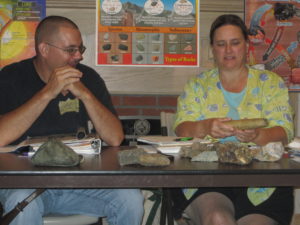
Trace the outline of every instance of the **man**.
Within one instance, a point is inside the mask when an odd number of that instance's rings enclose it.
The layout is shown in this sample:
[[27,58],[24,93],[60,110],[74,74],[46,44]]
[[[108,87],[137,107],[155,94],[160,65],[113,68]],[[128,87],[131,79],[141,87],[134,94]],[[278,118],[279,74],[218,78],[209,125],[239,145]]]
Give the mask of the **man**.
[[[112,146],[118,146],[124,138],[121,124],[116,115],[104,82],[96,72],[90,68],[78,63],[83,59],[82,55],[85,50],[79,29],[71,20],[60,16],[49,16],[42,20],[38,25],[35,36],[36,57],[9,65],[0,72],[0,86],[1,90],[0,97],[0,147],[12,143],[16,143],[28,137],[65,133],[75,133],[79,127],[87,127],[87,121],[91,120],[97,133],[103,141]],[[143,215],[143,198],[139,190],[120,190],[116,189],[92,190],[70,189],[66,190],[56,189],[48,189],[42,195],[32,202],[13,220],[12,224],[18,224],[43,225],[42,216],[51,213],[82,214],[101,217],[106,216],[110,224],[117,225],[139,225]],[[0,200],[6,212],[10,211],[18,203],[35,190],[29,190],[1,189],[0,194]]]

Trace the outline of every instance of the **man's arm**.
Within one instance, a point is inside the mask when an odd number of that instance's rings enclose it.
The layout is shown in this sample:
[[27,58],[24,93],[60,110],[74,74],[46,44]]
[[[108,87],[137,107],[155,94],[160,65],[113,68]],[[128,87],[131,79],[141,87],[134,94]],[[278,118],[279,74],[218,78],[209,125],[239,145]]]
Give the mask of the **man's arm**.
[[29,100],[25,103],[19,107],[5,114],[0,117],[0,146],[4,146],[14,141],[24,134],[31,126],[41,114],[45,109],[50,101],[63,91],[65,86],[71,83],[76,82],[82,77],[82,73],[79,71],[70,67],[63,67],[54,71],[49,80],[43,89],[38,92]]
[[50,101],[48,96],[43,89],[37,94],[24,104],[16,109],[8,113],[1,116],[0,119],[0,136],[1,134],[0,142],[0,146],[4,146],[9,144],[14,141],[25,133],[44,110]]
[[113,146],[117,146],[121,144],[122,140],[124,139],[124,135],[122,127],[120,120],[101,103],[91,92],[88,88],[86,88],[82,82],[71,83],[67,88],[71,93],[82,101],[93,124],[97,132],[101,139],[109,145]]

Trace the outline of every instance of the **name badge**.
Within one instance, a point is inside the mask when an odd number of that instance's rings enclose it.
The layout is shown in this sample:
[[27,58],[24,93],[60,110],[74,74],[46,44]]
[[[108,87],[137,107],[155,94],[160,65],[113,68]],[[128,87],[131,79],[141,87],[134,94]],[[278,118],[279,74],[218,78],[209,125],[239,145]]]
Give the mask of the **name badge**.
[[62,115],[68,112],[79,112],[79,100],[77,99],[73,99],[73,100],[69,98],[65,101],[60,101],[59,104],[59,109],[60,115]]

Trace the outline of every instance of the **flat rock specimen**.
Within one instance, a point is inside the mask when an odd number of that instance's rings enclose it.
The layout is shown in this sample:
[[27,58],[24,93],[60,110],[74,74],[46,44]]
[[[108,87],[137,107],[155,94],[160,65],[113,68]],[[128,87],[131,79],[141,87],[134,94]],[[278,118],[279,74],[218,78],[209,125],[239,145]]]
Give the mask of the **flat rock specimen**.
[[170,161],[169,158],[163,155],[155,153],[153,154],[148,153],[142,148],[134,148],[136,149],[125,150],[118,152],[118,159],[121,166],[127,165],[138,164],[144,166],[166,166],[170,165]]

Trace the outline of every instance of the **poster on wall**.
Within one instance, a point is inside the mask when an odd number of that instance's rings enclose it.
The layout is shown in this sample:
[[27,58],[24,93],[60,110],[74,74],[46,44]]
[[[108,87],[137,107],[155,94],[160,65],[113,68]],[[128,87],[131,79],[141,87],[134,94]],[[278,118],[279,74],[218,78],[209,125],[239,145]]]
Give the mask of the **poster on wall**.
[[251,65],[258,64],[264,64],[266,69],[273,71],[282,76],[290,91],[300,91],[300,1],[298,0],[281,1],[259,0],[245,0],[245,21],[249,29],[249,62]]
[[0,69],[6,65],[10,64],[10,63],[19,61],[23,59],[31,57],[35,55],[34,42],[34,35],[36,27],[39,21],[44,18],[46,13],[45,0],[1,0],[0,3]]
[[199,65],[199,0],[97,0],[97,12],[96,65],[106,65],[110,66],[114,65],[125,66],[184,66],[191,67]]

